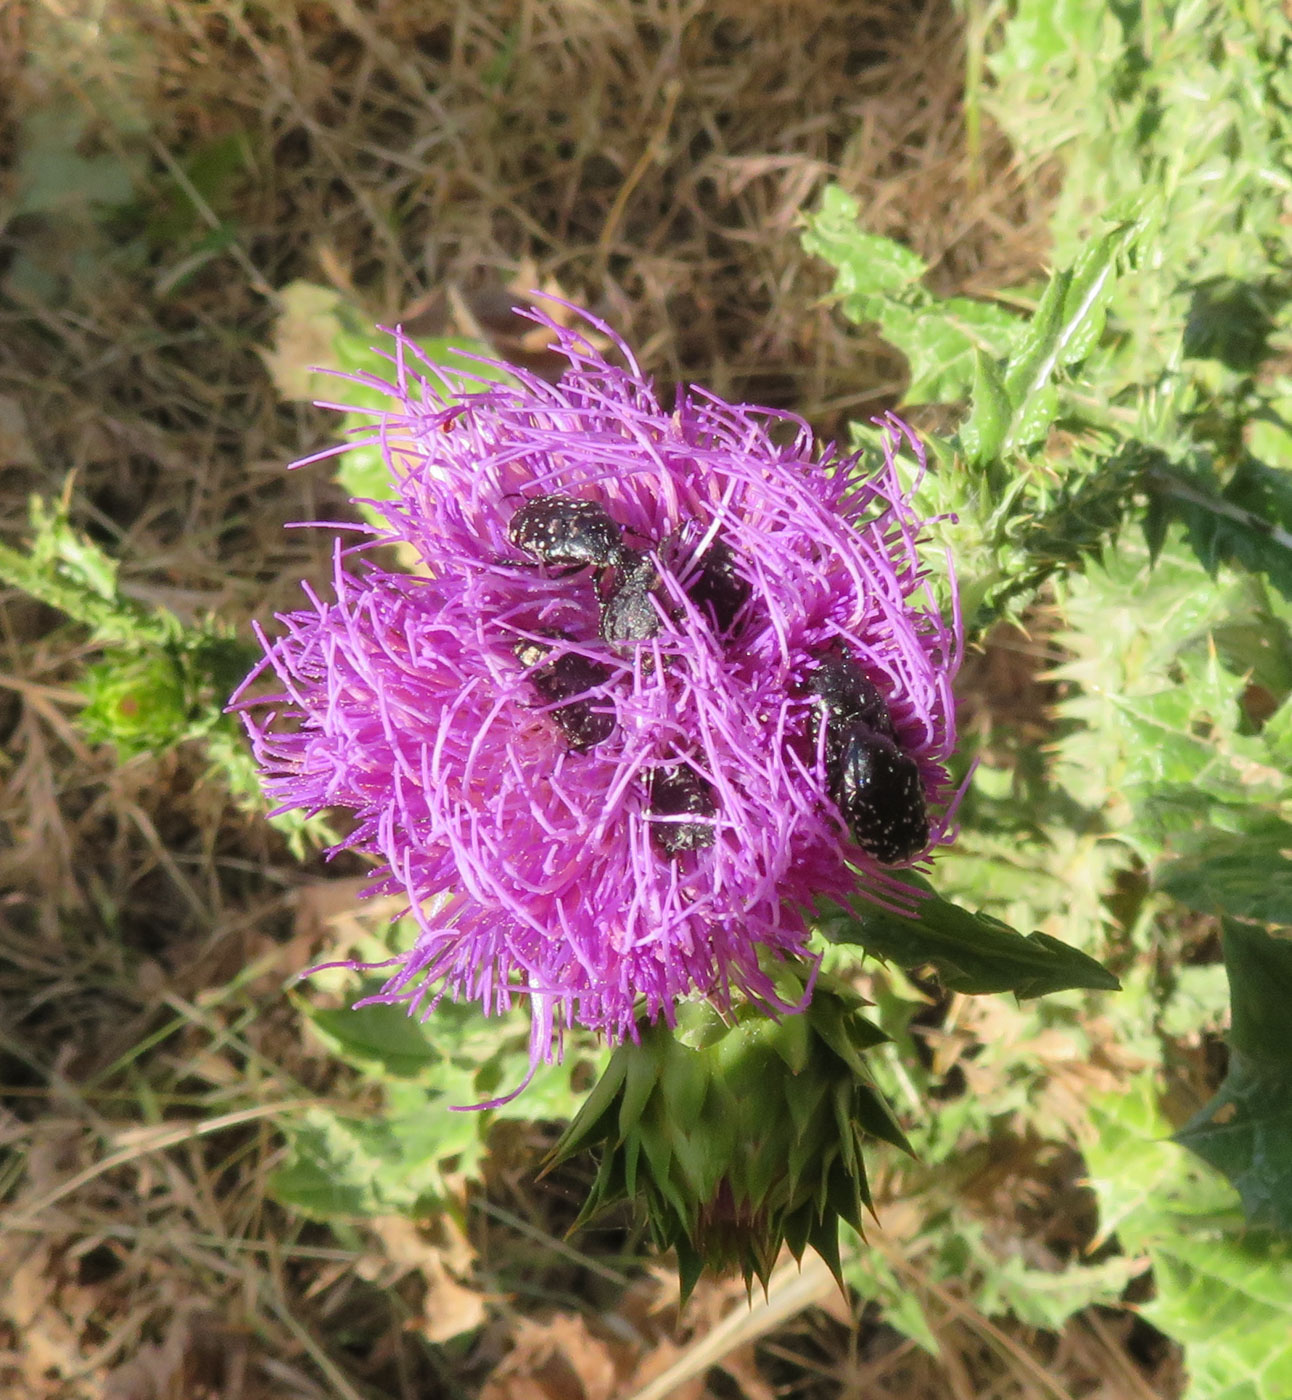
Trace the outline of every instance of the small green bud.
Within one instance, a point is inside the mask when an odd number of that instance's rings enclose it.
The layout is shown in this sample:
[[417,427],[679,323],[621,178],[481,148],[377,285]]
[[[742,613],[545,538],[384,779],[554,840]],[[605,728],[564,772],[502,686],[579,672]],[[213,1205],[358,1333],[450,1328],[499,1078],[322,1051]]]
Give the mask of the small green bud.
[[166,651],[153,651],[136,655],[116,654],[88,669],[81,684],[89,702],[79,716],[82,728],[92,743],[114,743],[123,758],[171,747],[185,737],[188,720],[184,678],[178,665]]

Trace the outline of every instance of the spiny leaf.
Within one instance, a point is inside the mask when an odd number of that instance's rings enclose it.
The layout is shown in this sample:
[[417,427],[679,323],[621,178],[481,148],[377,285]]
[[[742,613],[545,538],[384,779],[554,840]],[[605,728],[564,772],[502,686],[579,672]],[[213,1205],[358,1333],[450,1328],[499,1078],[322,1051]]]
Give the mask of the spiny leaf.
[[1282,1400],[1292,1394],[1292,1246],[1262,1231],[1177,1233],[1163,1232],[1151,1246],[1157,1297],[1141,1309],[1152,1325],[1184,1342],[1191,1382],[1190,1400]]
[[948,989],[968,993],[1012,991],[1022,999],[1067,989],[1117,990],[1119,981],[1091,957],[1043,933],[1022,934],[997,919],[959,907],[936,896],[923,878],[907,872],[902,879],[909,885],[919,913],[908,918],[856,900],[847,908],[824,904],[818,909],[822,931],[835,943],[858,944],[868,952],[908,969],[931,963]]
[[1243,457],[1222,491],[1214,490],[1214,479],[1158,471],[1153,480],[1171,512],[1187,526],[1191,545],[1208,571],[1213,573],[1220,564],[1233,563],[1265,576],[1284,598],[1292,600],[1292,474],[1284,469],[1272,468],[1250,457]]
[[1041,441],[1058,415],[1060,401],[1055,386],[1056,377],[1088,356],[1101,337],[1118,264],[1130,252],[1144,232],[1140,222],[1124,221],[1087,247],[1071,269],[1058,269],[1052,276],[1029,323],[1007,361],[991,371],[978,364],[972,410],[960,436],[961,447],[971,461],[983,463]]
[[1175,1135],[1175,1139],[1225,1175],[1241,1195],[1245,1215],[1251,1224],[1292,1232],[1292,1061],[1254,1060],[1233,1051],[1226,1079],[1217,1094]]
[[1212,1400],[1283,1400],[1292,1392],[1292,1243],[1267,1231],[1245,1227],[1234,1206],[1234,1193],[1221,1176],[1164,1136],[1170,1129],[1158,1106],[1152,1070],[1121,1091],[1093,1104],[1095,1131],[1083,1146],[1091,1182],[1100,1204],[1101,1235],[1117,1233],[1127,1251],[1146,1251],[1152,1261],[1156,1298],[1141,1309],[1153,1324],[1185,1345],[1192,1388],[1188,1394]]
[[383,1111],[369,1119],[343,1116],[321,1109],[310,1110],[299,1124],[288,1127],[289,1157],[270,1179],[270,1189],[277,1199],[316,1219],[407,1211],[444,1195],[443,1168],[452,1159],[457,1170],[473,1171],[483,1151],[477,1126],[464,1115],[450,1114],[415,1087],[412,1096],[402,1101],[390,1100]]
[[922,285],[928,266],[915,252],[889,239],[859,229],[859,202],[834,185],[825,190],[820,213],[809,217],[803,244],[806,250],[828,261],[836,270],[834,290],[845,316],[858,324],[875,323],[887,340],[907,358],[912,378],[906,395],[911,402],[948,402],[961,398],[969,387],[976,355],[984,353],[993,359],[1005,354],[1022,324],[1017,314],[995,303],[961,297],[941,299]]
[[1232,1002],[1231,1059],[1228,1074],[1218,1093],[1180,1132],[1177,1139],[1227,1176],[1240,1193],[1249,1221],[1292,1231],[1292,1022],[1287,1013],[1292,1000],[1292,937],[1285,931],[1273,934],[1253,924],[1227,919],[1224,924],[1223,941]]
[[[1292,927],[1292,825],[1273,815],[1256,812],[1244,824],[1245,829],[1238,832],[1210,829],[1190,837],[1188,853],[1160,868],[1154,880],[1159,889],[1200,912]],[[1292,1007],[1292,976],[1284,988]],[[1292,1040],[1287,1049],[1292,1056]]]
[[414,1075],[443,1058],[443,1051],[433,1045],[424,1026],[400,1008],[378,1004],[336,1009],[309,1009],[309,1020],[336,1054],[356,1065],[398,1076]]
[[828,261],[836,270],[835,294],[844,299],[846,312],[855,320],[870,319],[869,298],[901,294],[917,284],[927,271],[927,264],[913,251],[885,237],[864,232],[859,228],[860,206],[857,200],[837,185],[830,185],[823,191],[821,212],[810,217],[803,241],[806,250]]
[[1000,453],[1010,426],[1012,406],[1002,373],[994,360],[979,350],[975,355],[974,379],[971,397],[972,409],[969,417],[960,429],[961,446],[968,460],[980,464],[995,460]]

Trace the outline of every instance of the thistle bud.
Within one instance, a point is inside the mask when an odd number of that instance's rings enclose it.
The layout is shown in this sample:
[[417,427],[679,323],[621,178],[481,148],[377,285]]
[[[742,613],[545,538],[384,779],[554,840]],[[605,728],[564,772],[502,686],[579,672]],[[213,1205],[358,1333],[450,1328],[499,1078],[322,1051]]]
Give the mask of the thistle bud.
[[[864,1052],[888,1038],[860,1014],[864,1001],[845,985],[821,975],[804,1010],[777,1020],[749,1002],[724,1019],[707,1001],[679,1006],[675,1030],[658,1021],[620,1048],[553,1152],[553,1165],[588,1147],[601,1149],[600,1169],[578,1224],[624,1198],[639,1202],[657,1245],[676,1249],[683,1301],[704,1271],[740,1271],[749,1287],[756,1276],[765,1287],[783,1245],[799,1260],[810,1245],[841,1282],[838,1231],[840,1220],[862,1232],[862,1211],[872,1206],[862,1153],[866,1134],[909,1151],[905,1137],[864,1065]],[[780,968],[777,994],[792,1000],[798,974]]]

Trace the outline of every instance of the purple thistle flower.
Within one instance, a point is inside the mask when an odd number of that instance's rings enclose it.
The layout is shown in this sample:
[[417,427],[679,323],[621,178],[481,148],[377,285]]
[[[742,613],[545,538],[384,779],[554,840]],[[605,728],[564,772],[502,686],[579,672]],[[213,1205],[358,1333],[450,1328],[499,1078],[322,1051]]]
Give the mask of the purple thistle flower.
[[[380,861],[376,893],[403,892],[420,933],[379,996],[427,1013],[445,993],[502,1013],[521,994],[531,1000],[531,1064],[555,1058],[565,1026],[584,1025],[619,1043],[696,991],[724,1006],[739,992],[783,1012],[759,953],[804,954],[813,900],[856,892],[902,909],[911,895],[880,863],[910,864],[947,839],[956,797],[945,764],[956,742],[951,684],[962,651],[959,618],[940,615],[915,550],[920,527],[896,474],[895,455],[908,448],[923,470],[923,449],[897,417],[884,417],[885,463],[875,472],[815,444],[807,424],[788,414],[728,403],[692,386],[667,413],[625,346],[606,329],[629,368],[611,366],[583,335],[527,312],[552,331],[569,368],[556,386],[518,370],[447,401],[421,373],[418,348],[396,331],[393,384],[357,376],[392,396],[377,428],[398,496],[372,505],[387,523],[369,542],[336,553],[331,597],[279,618],[284,629],[236,697],[276,810],[347,808],[355,823],[344,843]],[[904,835],[867,841],[866,822],[887,821],[885,784],[913,794]],[[392,572],[355,554],[389,542],[406,546],[420,562],[416,572]],[[279,693],[249,698],[246,685],[271,670]]]

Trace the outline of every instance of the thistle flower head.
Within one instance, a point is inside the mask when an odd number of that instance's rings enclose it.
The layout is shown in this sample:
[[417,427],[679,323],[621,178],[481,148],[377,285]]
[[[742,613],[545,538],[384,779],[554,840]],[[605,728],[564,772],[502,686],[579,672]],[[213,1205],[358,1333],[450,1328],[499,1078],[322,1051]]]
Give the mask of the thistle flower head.
[[[238,695],[267,791],[284,809],[347,808],[355,823],[344,843],[379,861],[378,891],[403,893],[420,927],[416,944],[387,981],[383,996],[425,1011],[446,993],[500,1013],[520,995],[531,1001],[533,1062],[554,1057],[563,1027],[580,1023],[620,1042],[697,991],[724,1007],[736,992],[784,1010],[759,955],[804,953],[813,899],[865,890],[882,901],[903,898],[885,866],[921,859],[946,836],[953,794],[945,763],[955,743],[951,682],[960,654],[958,623],[939,614],[916,552],[919,528],[897,475],[897,454],[922,450],[896,417],[883,419],[884,461],[874,468],[817,446],[801,420],[684,388],[668,413],[622,343],[613,341],[627,368],[611,365],[586,336],[537,314],[569,366],[557,385],[520,371],[444,398],[413,344],[396,332],[389,408],[375,429],[391,469],[393,500],[373,504],[386,524],[356,549],[337,550],[330,593],[285,616],[257,671],[277,677],[277,693]],[[364,552],[392,542],[419,561],[412,572],[394,572]]]

